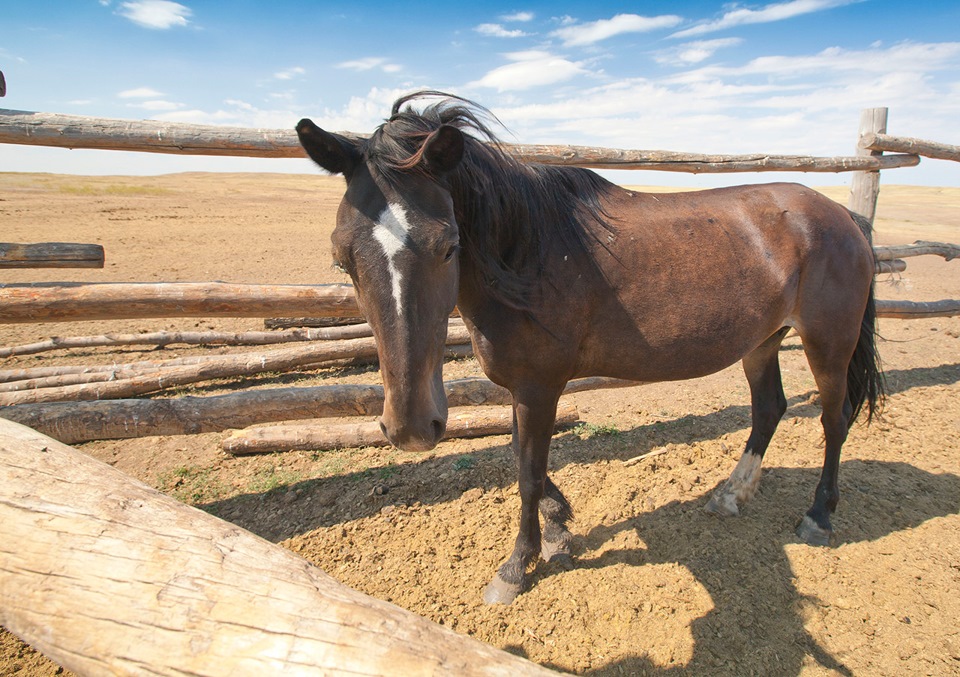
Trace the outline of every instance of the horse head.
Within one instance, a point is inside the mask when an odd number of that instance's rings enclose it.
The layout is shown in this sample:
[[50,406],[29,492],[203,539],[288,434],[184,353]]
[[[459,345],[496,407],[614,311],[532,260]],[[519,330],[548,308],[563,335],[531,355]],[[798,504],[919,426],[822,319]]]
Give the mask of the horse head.
[[296,126],[299,139],[306,152],[322,169],[345,176],[347,187],[338,211],[332,238],[334,261],[351,276],[362,312],[374,331],[385,392],[385,406],[379,423],[389,442],[406,451],[426,451],[436,446],[446,429],[447,403],[441,378],[448,318],[456,303],[459,280],[459,232],[450,193],[444,186],[444,177],[459,165],[465,147],[461,130],[447,124],[419,135],[413,149],[401,164],[383,163],[384,151],[377,145],[388,122],[369,140],[355,140],[323,130],[306,118]]

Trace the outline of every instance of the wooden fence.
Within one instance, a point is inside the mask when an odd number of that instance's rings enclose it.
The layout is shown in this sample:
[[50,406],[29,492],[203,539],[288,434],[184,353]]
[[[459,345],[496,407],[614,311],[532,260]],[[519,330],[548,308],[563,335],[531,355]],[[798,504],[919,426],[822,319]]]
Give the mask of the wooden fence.
[[[210,378],[321,364],[331,359],[367,359],[376,353],[367,326],[339,330],[271,332],[278,341],[307,341],[307,345],[254,355],[118,365],[109,368],[0,370],[0,512],[6,537],[0,547],[0,570],[16,573],[0,580],[0,622],[65,666],[81,672],[123,670],[135,663],[155,670],[211,674],[294,670],[456,674],[541,674],[547,671],[338,585],[291,554],[215,518],[180,505],[57,442],[2,418],[21,421],[67,442],[158,434],[184,434],[320,414],[373,414],[382,406],[382,390],[374,386],[342,389],[299,388],[150,402],[123,398]],[[336,285],[123,284],[0,285],[0,322],[34,322],[132,317],[304,315],[350,317],[358,313],[352,289]],[[921,156],[960,161],[960,147],[886,134],[886,108],[863,111],[856,156],[713,155],[571,146],[507,145],[506,149],[521,160],[606,169],[641,169],[703,173],[791,171],[810,172],[854,172],[849,208],[874,219],[881,170],[918,165]],[[0,143],[184,154],[290,158],[305,156],[293,131],[110,120],[0,109]],[[265,332],[226,336],[157,333],[147,336],[74,337],[0,350],[1,357],[73,346],[118,345],[124,342],[267,343]],[[102,266],[102,251],[58,245],[0,245],[0,267]],[[950,260],[960,252],[956,245],[919,243],[897,248],[876,248],[880,270],[902,270],[904,256],[934,253]],[[487,383],[446,383],[450,405],[504,403],[507,396]],[[960,314],[960,301],[879,306],[882,316],[901,317]],[[289,449],[329,438],[344,443],[339,433],[297,430],[282,443]],[[252,431],[245,441],[231,438],[233,454],[264,450],[265,432]],[[628,385],[608,378],[571,383],[573,390]],[[451,322],[452,342],[467,340],[462,326]],[[510,428],[509,414],[491,414],[503,430]],[[376,444],[377,429],[353,439]],[[120,564],[137,569],[126,579],[115,570]],[[213,606],[227,610],[215,619],[205,612]],[[110,613],[85,614],[92,603]],[[251,584],[251,571],[262,577],[263,586]],[[335,343],[317,347],[318,339],[332,339]],[[169,553],[191,555],[181,562]]]

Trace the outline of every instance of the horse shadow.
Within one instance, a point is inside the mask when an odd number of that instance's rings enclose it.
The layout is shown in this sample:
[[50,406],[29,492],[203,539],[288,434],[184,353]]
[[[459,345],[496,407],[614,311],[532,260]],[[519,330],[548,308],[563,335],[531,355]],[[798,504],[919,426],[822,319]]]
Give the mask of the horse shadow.
[[[803,594],[796,588],[787,545],[806,547],[792,534],[800,506],[805,505],[820,472],[814,469],[775,467],[765,470],[760,490],[738,519],[718,518],[702,511],[711,490],[688,500],[677,500],[610,525],[596,526],[575,538],[576,569],[601,569],[613,566],[644,567],[661,564],[680,565],[706,590],[714,607],[689,625],[693,640],[692,657],[682,665],[663,667],[644,655],[630,656],[586,674],[606,675],[637,674],[799,674],[811,659],[822,669],[850,676],[852,671],[816,641],[806,629],[803,618],[806,609],[820,605],[818,598]],[[842,512],[836,521],[839,528],[835,547],[879,540],[893,533],[915,528],[928,520],[958,513],[960,502],[960,475],[932,474],[905,463],[852,460],[841,463]],[[635,531],[646,547],[614,549],[603,548],[623,531]],[[564,571],[541,565],[535,574],[533,584]],[[901,502],[899,495],[923,496],[922,503]],[[635,637],[643,638],[642,627],[636,629]]]
[[[739,519],[719,519],[702,511],[714,488],[699,487],[696,496],[637,512],[634,516],[576,532],[575,543],[576,569],[600,569],[617,565],[640,567],[661,564],[681,565],[708,593],[714,607],[689,625],[693,640],[692,657],[681,666],[664,667],[639,652],[587,674],[742,674],[746,671],[767,674],[798,674],[813,660],[820,668],[849,676],[851,670],[816,641],[804,627],[804,612],[818,601],[796,589],[787,547],[800,541],[792,535],[795,523],[808,503],[820,469],[777,467],[774,449],[758,491]],[[281,534],[262,530],[254,513],[244,526],[272,541],[366,517],[397,501],[430,506],[454,501],[468,489],[501,490],[514,485],[517,475],[509,445],[499,444],[478,452],[427,458],[395,467],[394,485],[386,495],[369,495],[363,482],[377,478],[373,470],[302,482],[278,492],[236,497],[202,507],[217,514],[242,501],[256,500],[265,512],[291,511],[285,499],[291,489],[312,497],[326,492],[338,496],[333,508],[317,502],[299,516],[290,513],[289,529]],[[841,462],[840,481],[842,504],[836,520],[838,545],[875,541],[933,519],[957,513],[960,505],[960,477],[952,474],[932,474],[904,462],[848,460]],[[749,427],[749,406],[734,405],[715,412],[637,427],[614,438],[582,441],[569,434],[551,462],[551,470],[582,461],[624,460],[666,443],[687,444]],[[887,372],[888,392],[897,393],[917,387],[960,382],[960,363]],[[788,416],[819,416],[819,407],[812,403],[809,392],[791,398]],[[614,549],[605,546],[628,529],[637,533],[646,547]],[[557,566],[541,563],[533,574],[532,585],[565,572]],[[417,484],[413,477],[432,476],[438,480]],[[922,496],[924,501],[911,503],[906,496]],[[642,628],[638,628],[636,644],[642,646]]]

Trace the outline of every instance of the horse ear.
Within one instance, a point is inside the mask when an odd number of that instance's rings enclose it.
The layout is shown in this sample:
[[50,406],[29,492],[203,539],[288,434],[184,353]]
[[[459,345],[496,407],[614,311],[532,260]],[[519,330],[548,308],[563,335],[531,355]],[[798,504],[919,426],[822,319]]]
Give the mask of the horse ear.
[[424,143],[422,156],[430,168],[445,173],[454,170],[462,159],[464,151],[464,142],[463,133],[456,127],[449,125],[443,125],[430,134]]
[[301,144],[309,156],[321,167],[330,173],[349,175],[360,161],[360,154],[355,143],[347,138],[327,132],[320,128],[309,119],[303,119],[295,126]]

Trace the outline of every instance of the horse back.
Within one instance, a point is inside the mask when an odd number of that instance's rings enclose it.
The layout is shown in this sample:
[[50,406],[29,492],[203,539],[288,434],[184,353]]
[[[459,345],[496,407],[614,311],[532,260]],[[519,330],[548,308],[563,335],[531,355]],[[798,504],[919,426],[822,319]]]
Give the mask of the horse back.
[[[830,321],[826,316],[855,315],[858,328],[873,277],[872,251],[867,239],[846,209],[814,190],[795,184],[773,184],[660,195],[614,190],[605,206],[614,227],[590,248],[595,271],[576,299],[567,294],[567,316],[575,315],[580,329],[577,374],[602,374],[648,381],[684,379],[709,374],[736,362],[782,327]],[[574,288],[569,280],[550,286],[568,290]],[[571,314],[569,305],[581,305]]]

